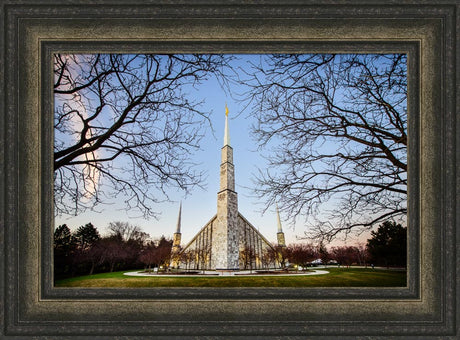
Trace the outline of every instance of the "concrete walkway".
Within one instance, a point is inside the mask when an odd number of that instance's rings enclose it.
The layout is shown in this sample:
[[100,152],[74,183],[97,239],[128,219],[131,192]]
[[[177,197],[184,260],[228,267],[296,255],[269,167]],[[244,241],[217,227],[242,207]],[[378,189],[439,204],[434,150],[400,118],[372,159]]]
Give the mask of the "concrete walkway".
[[303,276],[314,275],[318,275],[329,274],[329,271],[325,270],[315,270],[310,271],[306,272],[293,272],[284,274],[270,274],[272,273],[264,274],[258,274],[253,271],[252,273],[249,271],[240,271],[236,272],[230,271],[205,271],[204,274],[177,275],[173,274],[157,274],[153,272],[149,273],[143,272],[127,272],[123,275],[132,276],[149,276],[156,277],[154,276],[163,277],[205,277],[228,276],[281,276],[294,276],[299,275]]

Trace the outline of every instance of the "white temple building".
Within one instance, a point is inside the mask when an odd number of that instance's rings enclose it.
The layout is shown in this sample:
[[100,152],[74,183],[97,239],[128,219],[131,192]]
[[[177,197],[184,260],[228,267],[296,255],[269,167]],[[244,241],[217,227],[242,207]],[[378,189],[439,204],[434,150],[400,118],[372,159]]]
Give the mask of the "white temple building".
[[[272,267],[277,260],[276,249],[238,210],[238,198],[235,189],[235,172],[233,162],[233,150],[230,144],[230,138],[228,120],[228,109],[226,105],[224,142],[221,150],[220,181],[220,189],[217,195],[217,212],[186,245],[181,247],[181,217],[182,205],[180,206],[178,220],[173,240],[171,267],[204,270],[229,270],[260,269]],[[285,247],[285,240],[277,207],[278,228],[277,239],[279,247]],[[269,265],[271,260],[273,264]]]

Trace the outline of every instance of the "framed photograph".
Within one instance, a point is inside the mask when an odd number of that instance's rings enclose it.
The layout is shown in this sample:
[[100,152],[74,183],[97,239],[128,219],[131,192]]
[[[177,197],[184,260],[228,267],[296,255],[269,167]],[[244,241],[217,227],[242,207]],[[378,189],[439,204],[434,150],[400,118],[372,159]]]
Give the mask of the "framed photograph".
[[[351,338],[356,337],[385,338],[392,337],[455,338],[459,336],[458,315],[458,212],[457,193],[458,143],[456,102],[458,98],[457,13],[460,6],[454,1],[445,1],[441,4],[418,3],[362,5],[358,2],[289,2],[265,1],[260,4],[218,1],[192,2],[160,1],[77,3],[66,1],[59,3],[2,1],[2,76],[0,100],[3,104],[3,123],[0,129],[3,147],[2,234],[2,334],[4,338],[140,337],[265,337]],[[196,288],[82,288],[56,287],[54,283],[53,237],[55,226],[54,186],[55,182],[55,55],[60,54],[94,55],[98,53],[107,54],[191,55],[196,54],[399,54],[407,56],[407,245],[407,287],[307,288],[272,287]]]
[[[55,217],[53,274],[56,287],[376,287],[407,287],[407,247],[407,53],[372,53],[217,54],[71,54],[59,51],[53,52],[53,70],[43,69],[43,74],[54,73],[54,203]],[[293,227],[283,228],[279,207],[300,220],[297,228],[304,239],[298,240]],[[268,201],[266,208],[274,208],[262,215],[257,211],[261,200]],[[380,43],[377,51],[396,47]],[[313,239],[306,240],[305,230],[316,234]],[[416,52],[410,51],[411,65],[415,65]],[[209,173],[204,180],[196,165]],[[208,188],[201,193],[196,183],[203,183]],[[160,210],[162,216],[156,220],[149,218]]]

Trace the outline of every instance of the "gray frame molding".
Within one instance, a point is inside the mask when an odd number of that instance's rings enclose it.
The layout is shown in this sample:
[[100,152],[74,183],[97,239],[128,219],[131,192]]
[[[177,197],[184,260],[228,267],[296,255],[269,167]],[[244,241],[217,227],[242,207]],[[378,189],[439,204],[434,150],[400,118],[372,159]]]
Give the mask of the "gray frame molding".
[[[240,336],[281,337],[355,338],[359,336],[377,338],[455,338],[460,335],[459,264],[457,252],[460,236],[457,214],[460,209],[457,199],[460,137],[456,130],[458,115],[458,54],[459,5],[454,0],[436,1],[391,1],[384,5],[362,1],[293,1],[266,0],[255,3],[244,1],[110,1],[63,0],[59,2],[26,0],[20,2],[1,0],[0,98],[2,117],[0,128],[2,168],[0,251],[4,254],[0,273],[2,310],[0,335],[4,338],[67,338],[79,336],[90,338],[140,338],[144,336],[182,337],[207,336],[227,338]],[[409,54],[409,266],[407,287],[387,289],[111,289],[57,289],[52,286],[51,239],[53,226],[52,189],[52,75],[51,54],[57,52],[233,52],[403,52]]]

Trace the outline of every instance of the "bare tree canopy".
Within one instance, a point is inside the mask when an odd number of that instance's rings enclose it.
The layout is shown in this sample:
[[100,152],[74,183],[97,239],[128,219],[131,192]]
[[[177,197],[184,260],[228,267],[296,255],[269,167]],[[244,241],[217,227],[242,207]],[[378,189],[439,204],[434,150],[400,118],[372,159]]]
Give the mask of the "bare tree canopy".
[[54,58],[55,130],[54,169],[56,214],[76,214],[93,208],[107,197],[124,199],[127,210],[135,208],[145,216],[155,216],[151,204],[167,198],[166,188],[176,187],[187,192],[193,187],[201,184],[201,174],[189,159],[190,153],[198,148],[209,114],[200,110],[200,103],[190,100],[186,92],[212,76],[221,77],[224,68],[230,57],[222,55],[66,55],[56,54]]
[[127,222],[116,221],[114,222],[110,222],[108,226],[108,231],[110,235],[115,237],[123,241],[127,242],[134,241],[142,245],[149,237],[148,233],[143,232],[141,228],[138,226],[133,225]]
[[407,57],[402,54],[380,55],[319,55],[310,55],[274,55],[261,59],[261,63],[246,73],[251,77],[245,81],[251,88],[246,97],[252,108],[251,114],[257,118],[253,131],[262,151],[267,153],[268,169],[259,171],[256,179],[255,192],[257,196],[264,199],[267,207],[277,202],[286,215],[294,220],[302,215],[308,220],[309,228],[306,237],[329,241],[340,233],[365,230],[385,220],[404,217],[406,213],[407,179]]

